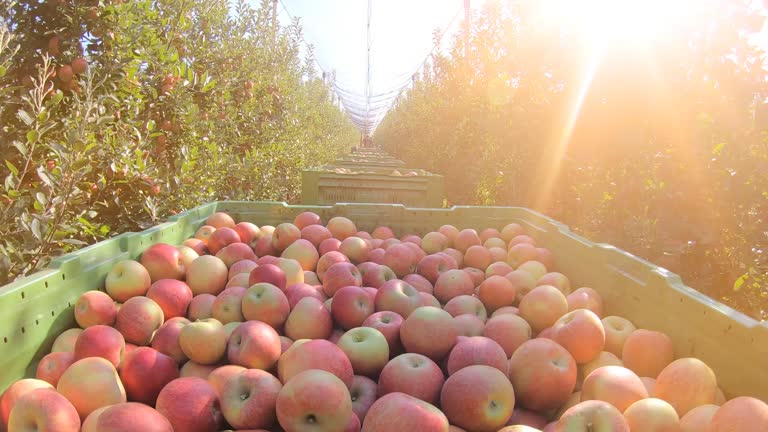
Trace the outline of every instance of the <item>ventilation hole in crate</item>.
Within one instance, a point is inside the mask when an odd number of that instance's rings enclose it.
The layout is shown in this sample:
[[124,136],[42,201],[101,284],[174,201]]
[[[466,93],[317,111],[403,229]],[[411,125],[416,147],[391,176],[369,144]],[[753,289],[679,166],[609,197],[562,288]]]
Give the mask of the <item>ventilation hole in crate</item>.
[[24,334],[25,332],[25,327],[21,327],[21,333]]
[[55,311],[52,310],[51,312],[51,316],[54,317],[55,315]]
[[39,325],[39,320],[36,319],[35,322],[36,325]]
[[44,283],[45,288],[48,288],[48,282],[47,281],[45,282]]
[[25,299],[25,294],[22,290],[21,294],[21,298],[24,299]]
[[62,273],[62,280],[65,280],[66,278],[66,274]]
[[6,337],[3,338],[4,343],[8,343],[8,338]]

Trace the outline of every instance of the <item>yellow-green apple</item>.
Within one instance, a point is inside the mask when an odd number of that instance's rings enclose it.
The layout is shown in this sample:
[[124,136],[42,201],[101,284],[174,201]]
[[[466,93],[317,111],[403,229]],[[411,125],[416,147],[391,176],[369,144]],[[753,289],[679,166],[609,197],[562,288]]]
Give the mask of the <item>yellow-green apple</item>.
[[713,432],[738,431],[755,431],[768,430],[768,404],[756,398],[741,396],[730,400],[725,403],[714,413],[709,430]]
[[581,401],[594,400],[599,400],[607,402],[616,407],[620,412],[624,412],[630,405],[639,400],[649,397],[646,388],[638,376],[633,372],[625,367],[617,366],[603,366],[592,371],[584,380],[581,390]]
[[336,376],[348,387],[352,385],[353,373],[352,364],[342,349],[328,340],[318,339],[305,341],[297,340],[280,358],[277,365],[278,378],[284,385],[301,372],[312,369],[319,369],[330,372]]
[[362,286],[362,277],[359,270],[354,264],[347,262],[340,262],[334,264],[328,268],[323,277],[323,292],[329,297],[333,297],[336,291],[341,288],[347,286]]
[[554,256],[550,250],[546,248],[538,247],[536,248],[537,254],[536,261],[541,262],[546,268],[550,269],[554,267]]
[[181,254],[178,248],[172,245],[164,243],[158,243],[152,245],[143,252],[139,261],[143,265],[150,275],[152,282],[162,279],[183,279],[185,276],[185,269]]
[[239,222],[233,228],[237,233],[239,237],[241,242],[246,244],[252,247],[255,242],[262,234],[258,227],[254,224],[249,222]]
[[245,259],[236,262],[230,266],[228,274],[228,281],[231,282],[234,277],[240,274],[246,274],[246,282],[248,276],[252,270],[258,266],[255,260]]
[[[680,419],[680,432],[696,432],[707,431],[715,414],[719,411],[720,406],[713,404],[705,404],[691,410]],[[732,420],[720,430],[724,431],[728,430],[727,427],[733,425]]]
[[179,369],[175,360],[169,356],[165,355],[150,347],[139,347],[126,355],[120,365],[119,374],[127,395],[128,400],[143,403],[153,407],[159,393],[166,384],[179,377]]
[[441,391],[440,404],[441,408],[451,423],[468,430],[483,432],[495,432],[506,424],[513,412],[515,401],[515,393],[511,383],[504,373],[493,367],[485,365],[470,365],[457,371],[447,379]]
[[466,250],[463,261],[465,266],[477,268],[485,272],[488,266],[493,262],[490,251],[482,245],[473,245]]
[[416,244],[412,242],[403,242],[402,244],[410,248],[412,252],[414,257],[413,262],[412,272],[415,272],[415,267],[420,260],[424,258],[427,254]]
[[416,308],[409,316],[405,318],[400,328],[400,336],[402,344],[407,351],[422,354],[436,361],[445,357],[450,350],[455,345],[458,334],[453,323],[453,318],[447,311],[431,306]]
[[57,385],[57,391],[66,397],[76,409],[81,419],[85,419],[93,410],[101,407],[126,402],[126,393],[115,366],[107,360],[100,357],[88,357],[76,361],[62,374]]
[[512,283],[516,290],[517,295],[516,299],[518,303],[526,293],[530,292],[535,287],[537,286],[535,281],[530,273],[520,270],[515,270],[506,274],[504,278],[508,279]]
[[360,326],[366,318],[374,312],[374,300],[363,288],[354,286],[345,286],[336,291],[332,299],[332,305],[331,312],[335,322],[342,328],[346,330]]
[[194,237],[204,242],[207,249],[209,239],[211,235],[215,232],[217,228],[209,225],[204,225],[199,227],[195,233]]
[[461,339],[451,351],[448,357],[447,364],[447,370],[449,377],[464,368],[473,365],[484,365],[496,368],[503,373],[506,378],[508,371],[508,359],[502,347],[496,342],[486,337],[478,336],[474,336]]
[[275,227],[275,229],[272,235],[272,247],[278,252],[282,252],[295,241],[301,238],[301,234],[300,229],[291,223],[281,223]]
[[285,290],[286,286],[286,280],[287,280],[285,272],[279,267],[273,264],[263,264],[255,268],[250,272],[248,282],[249,286],[261,283],[267,283],[277,287],[281,290]]
[[188,307],[193,297],[192,291],[185,282],[173,279],[160,279],[152,284],[147,292],[146,296],[154,301],[158,304],[163,312],[163,315],[166,320],[177,317],[182,317],[186,316]]
[[74,352],[74,348],[77,340],[79,336],[84,330],[79,328],[72,328],[67,330],[66,330],[56,337],[52,346],[51,352]]
[[[253,245],[254,253],[259,257],[268,256],[272,256],[280,253],[273,247],[272,240],[272,234],[264,234],[258,238]],[[262,231],[265,227],[261,227]]]
[[151,407],[144,404],[132,402],[128,402],[101,408],[90,414],[83,424],[82,432],[122,432],[133,430],[148,432],[173,432],[173,428],[170,422],[161,414]]
[[[491,263],[503,263],[507,265],[506,261],[507,253],[506,249],[503,247],[492,246],[494,247],[483,246],[488,248],[491,258]],[[488,270],[486,267],[486,273]],[[490,239],[493,240],[495,239]]]
[[103,325],[110,326],[114,324],[117,314],[117,308],[114,301],[109,295],[104,292],[96,290],[84,292],[78,299],[74,308],[74,316],[76,321],[80,327],[85,328],[95,325]]
[[349,262],[349,259],[345,255],[340,252],[336,251],[331,251],[323,254],[319,259],[316,268],[316,273],[320,281],[324,280],[325,273],[327,272],[330,267],[337,263],[345,262]]
[[353,236],[347,238],[342,241],[339,247],[339,252],[347,256],[352,263],[357,264],[367,261],[371,249],[368,243],[364,240],[358,237]]
[[268,372],[258,369],[246,369],[239,372],[226,376],[221,384],[219,393],[222,413],[228,424],[234,428],[242,429],[270,428],[276,421],[276,401],[282,385],[278,379]]
[[377,400],[377,383],[370,378],[360,375],[355,375],[351,386],[349,390],[352,403],[352,410],[361,422],[363,422],[370,407]]
[[461,295],[451,299],[442,308],[452,316],[455,317],[466,314],[472,314],[479,318],[481,322],[485,322],[487,318],[487,314],[486,309],[482,302],[476,297],[469,295]]
[[514,268],[517,268],[524,263],[530,261],[538,259],[538,252],[535,246],[529,243],[520,243],[518,244],[512,245],[508,248],[507,259],[507,263]]
[[164,387],[158,396],[156,407],[157,411],[167,418],[173,427],[173,431],[198,432],[208,432],[219,431],[223,423],[223,417],[219,397],[213,387],[204,379],[196,377],[183,377],[172,381]]
[[[200,255],[196,250],[188,246],[181,244],[183,245],[176,246],[179,251],[181,257],[182,263],[185,269],[184,274],[184,278],[186,274],[186,267],[196,258]],[[199,241],[200,240],[194,239],[190,240],[195,240]],[[206,245],[202,245],[203,247]]]
[[321,301],[312,297],[304,297],[294,306],[285,322],[285,335],[294,340],[303,339],[325,339],[329,337],[333,330],[333,320],[330,312]]
[[0,428],[5,427],[8,423],[11,411],[15,405],[19,398],[32,391],[38,389],[54,389],[54,386],[48,382],[41,379],[29,378],[24,378],[11,384],[0,397]]
[[232,334],[232,333],[243,323],[238,321],[235,321],[224,324],[223,325],[224,330],[227,337],[227,342],[229,342],[229,340]]
[[307,240],[301,239],[297,239],[284,250],[281,255],[282,258],[293,259],[300,263],[302,271],[315,271],[317,263],[319,259],[319,254],[315,246]]
[[654,398],[647,398],[638,401],[629,406],[624,412],[624,416],[630,430],[653,432],[679,432],[681,431],[679,418],[674,408],[666,402],[662,400]]
[[89,357],[100,357],[106,359],[116,367],[118,366],[125,351],[125,340],[123,335],[116,329],[112,327],[101,325],[95,325],[84,330],[77,339],[74,346],[74,357],[76,361],[82,359]]
[[409,431],[432,432],[450,432],[448,420],[443,412],[431,404],[407,394],[394,392],[381,397],[373,403],[368,412],[362,426],[361,432],[388,432]]
[[355,235],[358,230],[353,222],[349,219],[341,216],[337,216],[330,219],[326,226],[331,233],[332,233],[333,237],[341,241],[347,238]]
[[232,228],[226,227],[218,228],[212,233],[208,239],[207,247],[211,254],[211,255],[215,255],[226,246],[235,243],[239,243],[241,242],[239,234]]
[[397,276],[401,278],[408,274],[413,273],[416,271],[417,258],[412,249],[408,246],[404,244],[395,244],[386,249],[382,259],[382,263],[391,269]]
[[467,337],[474,336],[482,336],[485,324],[480,318],[473,314],[463,314],[454,317],[454,326],[456,327],[458,336],[463,336]]
[[566,313],[553,324],[551,338],[569,351],[578,364],[588,363],[594,359],[603,351],[605,344],[605,333],[603,325],[599,317],[593,311],[586,309],[576,309],[576,310]]
[[[624,366],[622,361],[612,353],[606,351],[602,351],[592,360],[584,364],[580,364],[578,368],[577,389],[581,389],[584,379],[597,369],[604,366]],[[648,390],[648,384],[641,378],[646,386],[646,390]],[[652,395],[652,391],[648,391],[648,395]],[[655,380],[653,380],[655,386]]]
[[118,312],[115,327],[123,336],[125,341],[140,346],[145,346],[150,344],[153,334],[164,322],[164,317],[163,312],[159,305],[151,299],[143,296],[134,297],[125,302]]
[[697,358],[680,358],[667,365],[659,374],[657,378],[653,396],[668,402],[674,407],[679,416],[683,416],[697,406],[715,403],[718,388],[715,374],[709,366]]
[[247,321],[238,326],[233,332],[229,340],[227,348],[227,358],[231,364],[239,365],[251,369],[257,369],[268,370],[272,368],[281,356],[281,343],[279,335],[275,329],[266,323],[259,321]]
[[307,211],[299,214],[294,218],[293,224],[300,229],[313,225],[322,226],[322,221],[320,216],[313,212]]
[[412,273],[405,276],[402,280],[412,286],[418,291],[434,295],[434,286],[429,280],[422,276],[416,273]]
[[565,295],[569,295],[571,292],[571,285],[569,280],[564,274],[557,272],[549,272],[539,278],[536,282],[536,286],[543,285],[551,285],[561,290]]
[[276,265],[283,270],[286,276],[286,286],[291,285],[297,283],[304,283],[304,270],[301,265],[297,260],[288,258],[278,258]]
[[234,322],[242,322],[244,319],[242,309],[242,300],[247,290],[243,287],[236,286],[236,287],[225,288],[217,297],[212,306],[212,317],[218,320],[223,324]]
[[421,299],[418,291],[409,284],[399,279],[394,279],[384,283],[379,288],[375,300],[375,307],[376,311],[392,311],[405,318],[411,314],[421,303]]
[[530,273],[535,280],[538,280],[545,275],[548,271],[545,265],[535,260],[531,260],[523,263],[517,267],[517,270],[522,270]]
[[178,364],[182,364],[188,360],[188,358],[181,348],[179,341],[179,336],[182,328],[191,322],[183,317],[175,317],[165,322],[155,333],[150,346],[159,352],[171,357]]
[[205,224],[217,228],[229,227],[232,228],[235,226],[235,221],[231,216],[224,212],[215,212],[209,216],[206,220]]
[[349,330],[343,334],[337,344],[347,357],[352,364],[353,372],[357,375],[362,375],[376,377],[389,360],[389,347],[386,339],[380,331],[371,327],[357,327]]
[[75,407],[62,395],[53,389],[49,388],[37,388],[26,393],[17,399],[15,404],[9,415],[8,432],[36,431],[43,432],[80,432],[81,420]]
[[378,226],[370,233],[374,239],[379,239],[384,240],[395,237],[395,235],[391,228],[384,226]]
[[301,229],[301,238],[306,240],[313,244],[314,247],[319,249],[321,243],[325,240],[332,238],[332,234],[328,229],[321,225],[315,225],[309,225]]
[[47,382],[54,386],[56,386],[61,375],[75,360],[74,352],[52,352],[43,357],[38,364],[36,371],[36,378]]
[[449,256],[456,262],[457,268],[462,268],[463,266],[463,258],[464,254],[460,251],[456,249],[452,248],[447,248],[442,251],[442,253],[447,255]]
[[434,294],[441,303],[446,303],[453,298],[462,295],[473,295],[475,285],[470,275],[463,270],[452,269],[444,272],[439,275],[434,286]]
[[621,359],[623,353],[623,349],[626,339],[637,329],[632,322],[622,317],[616,316],[608,316],[601,320],[605,329],[606,337],[605,350],[612,353]]
[[630,428],[621,412],[609,403],[597,400],[591,400],[582,402],[565,411],[558,421],[554,431],[557,432],[630,432]]
[[326,302],[327,298],[321,288],[304,283],[292,284],[285,289],[285,294],[292,309],[298,301],[305,297],[312,297],[317,299],[322,302]]
[[129,260],[125,260],[119,262],[112,267],[106,277],[105,282],[105,289],[108,295],[116,301],[123,303],[132,297],[145,295],[151,284],[151,278],[149,273],[146,268],[137,261]]
[[[182,246],[185,246],[191,249],[199,256],[204,254],[208,251],[206,242],[202,239],[193,237],[185,240],[182,242]],[[188,266],[189,261],[185,261],[185,266]]]
[[505,250],[505,257],[506,255],[507,242],[500,237],[496,236],[497,237],[491,237],[483,240],[483,246],[489,249],[494,248],[499,248]]
[[224,288],[227,282],[228,274],[228,269],[225,263],[221,259],[211,255],[202,255],[193,261],[187,269],[186,282],[191,289],[194,295],[205,294],[218,295]]
[[453,242],[453,247],[460,251],[460,252],[465,253],[472,246],[477,245],[481,245],[481,240],[476,230],[470,228],[468,229],[464,229],[458,232]]
[[214,255],[223,261],[228,268],[232,266],[235,263],[242,260],[255,260],[256,256],[253,250],[249,245],[240,242],[236,242],[223,247]]
[[271,225],[263,225],[259,228],[262,233],[262,235],[272,235],[275,229],[275,227]]
[[503,261],[495,261],[489,265],[486,269],[486,278],[496,275],[497,276],[505,276],[514,270],[510,265]]
[[568,351],[555,342],[548,339],[532,339],[521,344],[511,357],[509,363],[509,376],[515,390],[516,398],[522,406],[535,411],[541,411],[558,408],[564,404],[572,393],[575,387],[577,375],[577,369],[575,361]]
[[389,267],[371,262],[365,262],[358,265],[358,269],[360,270],[362,277],[362,285],[368,287],[378,288],[385,282],[389,280],[396,279],[397,277],[393,271]]
[[643,329],[637,329],[630,334],[625,340],[623,345],[621,357],[626,367],[630,369],[640,376],[644,376],[656,378],[663,369],[673,361],[674,357],[674,349],[672,341],[667,335],[661,332]]
[[566,298],[557,288],[547,285],[543,285],[535,288],[528,293],[524,295],[519,304],[519,314],[523,318],[530,324],[534,333],[538,333],[543,330],[551,326],[559,319],[568,312],[568,306]]
[[182,327],[179,336],[179,343],[182,350],[189,359],[194,362],[205,365],[211,365],[217,363],[224,357],[227,346],[227,336],[222,324],[216,319],[210,318],[192,322]]
[[219,364],[205,365],[200,364],[192,361],[187,361],[180,369],[180,378],[189,377],[198,377],[207,380],[210,375],[215,369],[219,367]]
[[246,290],[241,302],[242,314],[245,320],[256,320],[261,321],[275,328],[281,328],[288,318],[290,313],[290,306],[288,299],[283,291],[275,285],[261,282],[263,283],[256,283]]
[[465,267],[461,270],[469,275],[472,281],[473,287],[473,293],[478,296],[479,286],[485,279],[485,272],[479,269],[472,267]]
[[519,235],[524,235],[524,230],[521,225],[515,223],[511,223],[504,226],[500,232],[500,236],[504,241],[509,242],[515,237]]
[[516,303],[517,293],[515,286],[505,277],[496,275],[492,275],[484,280],[478,287],[478,297],[488,312],[492,313],[499,308],[507,306],[512,306]]
[[213,304],[217,297],[211,294],[201,294],[194,296],[188,307],[188,318],[193,321],[210,318],[212,317]]
[[449,255],[438,253],[426,256],[419,261],[416,267],[416,273],[422,276],[430,282],[430,284],[434,284],[440,275],[446,271],[456,269],[455,261],[452,260]]
[[390,355],[393,355],[402,351],[402,345],[400,341],[400,327],[403,321],[402,316],[393,311],[380,311],[372,314],[362,322],[361,326],[371,327],[380,331],[384,336],[388,343]]
[[322,284],[319,278],[315,272],[311,271],[305,271],[304,274],[304,283],[311,285],[320,285]]
[[341,241],[335,238],[329,238],[321,241],[318,247],[318,251],[321,256],[331,252],[338,252],[341,244]]
[[336,376],[324,370],[305,370],[284,384],[277,397],[276,406],[277,419],[281,427],[288,432],[309,431],[326,432],[343,431],[354,415],[347,385]]
[[447,237],[443,234],[439,232],[434,231],[432,232],[426,233],[422,239],[421,246],[424,251],[429,254],[433,254],[437,252],[441,251],[447,247],[449,242]]

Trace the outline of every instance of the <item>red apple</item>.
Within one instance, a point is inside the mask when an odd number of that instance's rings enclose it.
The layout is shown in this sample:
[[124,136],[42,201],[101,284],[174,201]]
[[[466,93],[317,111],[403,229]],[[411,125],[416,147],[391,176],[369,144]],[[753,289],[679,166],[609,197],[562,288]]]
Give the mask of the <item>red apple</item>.
[[581,391],[581,400],[599,400],[607,402],[616,407],[620,412],[624,412],[630,405],[639,400],[647,398],[649,396],[643,383],[638,376],[628,369],[620,366],[603,366],[592,371],[584,380]]
[[229,339],[227,351],[227,358],[231,364],[239,365],[251,369],[256,369],[269,370],[274,366],[280,357],[282,351],[280,338],[278,333],[269,325],[263,322],[257,321],[247,321],[238,326],[233,332]]
[[321,282],[324,280],[325,274],[328,270],[331,267],[335,264],[344,262],[349,263],[349,259],[345,255],[340,252],[336,251],[331,251],[322,255],[318,260],[316,273]]
[[500,345],[491,339],[480,336],[472,337],[462,338],[451,351],[448,357],[447,364],[448,375],[452,375],[458,371],[468,366],[481,364],[497,368],[506,376],[508,371],[508,363],[506,354]]
[[301,238],[307,240],[315,246],[319,250],[322,242],[329,239],[332,239],[332,234],[328,229],[321,225],[309,225],[301,229]]
[[667,365],[659,374],[657,378],[653,396],[669,403],[675,408],[679,416],[683,416],[697,406],[714,403],[716,399],[718,388],[715,374],[709,366],[699,359],[693,358],[680,358]]
[[285,291],[285,294],[288,300],[290,308],[294,308],[297,302],[305,297],[312,297],[317,299],[322,302],[326,302],[327,298],[322,290],[306,283],[299,283],[288,286]]
[[191,361],[187,361],[180,369],[180,378],[193,377],[197,377],[202,379],[207,380],[212,372],[220,366],[216,365],[218,364],[204,365]]
[[117,308],[113,299],[105,293],[97,290],[92,290],[84,293],[80,296],[74,307],[74,313],[75,319],[80,327],[85,328],[96,325],[113,326],[117,315]]
[[151,299],[143,296],[139,296],[130,299],[124,303],[118,312],[115,327],[123,336],[125,341],[140,346],[145,346],[150,344],[153,334],[164,322],[163,312],[159,305]]
[[57,391],[69,400],[77,411],[81,419],[85,419],[91,412],[101,407],[126,402],[126,393],[117,371],[112,363],[100,357],[89,357],[76,361],[62,374],[57,385]]
[[[208,251],[206,242],[198,238],[190,238],[183,241],[181,245],[188,247],[194,251],[198,256],[204,254]],[[185,266],[189,263],[185,262]]]
[[278,395],[276,405],[277,418],[282,428],[288,431],[344,431],[346,427],[354,417],[350,395],[347,386],[338,377],[324,370],[307,370],[298,374],[285,384]]
[[473,314],[463,314],[454,317],[454,325],[457,331],[457,335],[466,337],[477,336],[482,336],[484,330],[485,324],[480,318]]
[[564,315],[553,324],[551,338],[569,351],[578,364],[582,364],[587,363],[594,359],[602,352],[605,345],[605,332],[600,318],[593,312],[587,309],[577,309]]
[[494,317],[488,320],[483,330],[483,336],[487,337],[497,342],[505,351],[507,357],[511,357],[516,350],[524,343],[530,340],[532,336],[532,332],[529,324],[522,318],[516,315],[507,314]]
[[[262,234],[255,242],[253,245],[254,253],[259,257],[270,256],[277,255],[279,252],[273,247],[272,238],[272,234]],[[264,227],[260,228],[263,229]]]
[[277,365],[278,376],[281,382],[285,384],[292,380],[297,374],[310,369],[319,369],[330,372],[339,378],[347,387],[351,386],[353,377],[353,370],[351,362],[342,350],[335,344],[327,340],[320,339],[306,341],[301,343],[295,342],[280,358]]
[[462,295],[472,295],[474,290],[474,284],[470,276],[463,270],[454,269],[443,272],[438,278],[435,284],[434,291],[436,297],[441,303],[445,303],[455,297]]
[[525,295],[520,302],[519,307],[520,316],[529,322],[534,333],[538,333],[546,328],[550,327],[561,317],[566,314],[568,310],[568,306],[566,298],[557,288],[547,285],[543,285],[535,288]]
[[616,316],[609,316],[602,319],[602,322],[605,330],[606,336],[605,350],[621,358],[625,341],[637,328],[628,320],[624,318]]
[[81,420],[76,409],[64,396],[52,389],[44,388],[39,388],[30,391],[18,398],[9,416],[8,432],[23,431],[60,432],[80,432]]
[[382,263],[391,269],[397,276],[401,278],[408,274],[416,272],[416,257],[410,247],[403,244],[395,244],[386,249],[382,259]]
[[201,294],[193,297],[193,298],[188,307],[188,318],[193,321],[212,318],[213,303],[214,303],[217,297],[211,294]]
[[456,249],[450,248],[446,248],[441,252],[449,256],[456,262],[457,268],[461,268],[464,267],[463,262],[463,258],[464,254],[460,251]]
[[203,255],[193,261],[187,269],[186,281],[191,290],[194,295],[205,294],[218,295],[224,288],[227,282],[228,274],[228,269],[225,263],[220,259],[214,256],[208,255]]
[[252,246],[255,242],[262,234],[258,227],[254,224],[249,222],[239,222],[233,228],[237,233],[242,243]]
[[333,237],[341,241],[349,237],[354,236],[357,231],[358,231],[355,225],[352,221],[344,217],[338,216],[330,219],[326,226],[331,233],[332,233]]
[[448,420],[444,414],[433,405],[403,393],[394,392],[384,396],[376,401],[369,410],[362,428],[362,432],[392,432],[409,431],[432,432],[450,432]]
[[507,263],[514,268],[518,268],[522,264],[529,261],[536,260],[538,257],[538,252],[535,246],[529,243],[521,243],[513,245],[510,243],[507,256]]
[[513,282],[502,276],[492,275],[484,280],[478,287],[478,296],[487,310],[491,313],[502,307],[515,305],[517,297],[517,292]]
[[448,238],[443,234],[439,232],[430,232],[425,235],[422,239],[421,246],[427,254],[433,254],[440,251],[444,250],[448,245]]
[[321,226],[322,221],[320,216],[313,212],[308,211],[298,214],[294,219],[293,224],[300,229],[302,229],[308,226],[312,226],[314,225]]
[[624,416],[630,430],[638,430],[652,432],[680,432],[681,430],[679,418],[674,408],[666,402],[662,400],[654,398],[647,398],[638,401],[629,406],[624,412]]
[[575,388],[577,376],[577,369],[575,361],[569,352],[552,340],[542,338],[529,340],[520,345],[511,356],[509,364],[509,376],[515,390],[516,398],[522,406],[537,411],[559,408],[567,401]]
[[329,238],[322,241],[318,247],[318,251],[321,256],[330,252],[338,252],[341,244],[341,241],[335,238]]
[[176,379],[164,387],[158,396],[156,407],[157,411],[167,418],[173,427],[174,431],[197,432],[211,432],[218,431],[223,424],[223,416],[221,410],[219,397],[213,387],[206,380],[196,377],[186,377]]
[[[720,406],[713,404],[709,404],[705,405],[702,405],[690,411],[680,419],[680,424],[681,432],[696,432],[707,431],[715,414],[719,411]],[[718,431],[717,426],[713,425],[713,429],[717,432],[728,430],[726,428],[722,428]],[[733,425],[733,421],[728,421],[726,427]]]
[[578,404],[566,410],[556,424],[554,431],[557,432],[630,432],[630,428],[621,412],[610,404],[602,401],[590,400]]
[[378,288],[386,282],[397,278],[394,272],[389,267],[370,262],[360,264],[370,264],[364,272],[361,268],[362,280],[362,285],[368,287]]
[[357,264],[367,261],[371,249],[368,243],[364,240],[355,236],[346,238],[342,241],[339,247],[339,251],[349,258],[352,263]]
[[249,245],[240,242],[236,242],[223,247],[214,255],[222,260],[229,269],[235,263],[242,260],[255,260],[256,256],[253,250]]
[[107,294],[116,301],[121,303],[126,301],[132,297],[144,295],[151,285],[151,276],[145,267],[138,262],[130,260],[126,260],[116,263],[106,276],[105,287]]
[[179,343],[182,350],[189,359],[194,362],[203,365],[212,365],[218,363],[225,355],[227,344],[227,336],[222,324],[216,319],[210,318],[189,323],[183,326],[179,334]]
[[120,366],[119,375],[124,386],[128,400],[154,406],[158,395],[165,385],[179,377],[179,367],[174,359],[149,347],[139,347],[126,355]]
[[333,296],[331,312],[335,322],[345,330],[360,326],[364,320],[374,312],[374,299],[362,288],[354,286],[346,286],[339,289]]
[[476,316],[483,322],[485,322],[487,318],[487,314],[486,309],[482,302],[476,297],[469,295],[460,295],[449,300],[445,305],[443,309],[454,317],[465,314],[471,314]]
[[732,399],[721,406],[713,415],[709,431],[714,432],[739,431],[757,431],[768,430],[768,404],[756,398],[743,396]]
[[417,290],[410,285],[399,279],[393,279],[383,284],[378,290],[375,300],[376,311],[384,311],[386,310],[395,312],[406,319],[421,303],[421,299]]
[[191,322],[187,319],[182,317],[175,317],[167,321],[156,331],[152,341],[151,346],[159,352],[169,356],[175,360],[177,364],[182,364],[188,360],[188,358],[181,348],[179,341],[179,335],[183,327]]
[[507,378],[506,374],[493,367],[484,365],[470,365],[459,370],[453,374],[446,380],[441,392],[441,408],[451,423],[472,431],[485,432],[494,432],[504,426],[512,415],[515,403],[515,393],[512,385]]
[[482,245],[473,245],[466,250],[464,258],[464,265],[470,267],[478,268],[484,272],[493,261],[490,251]]
[[380,331],[385,337],[389,346],[389,351],[391,355],[400,352],[402,349],[402,345],[400,341],[400,326],[402,325],[403,319],[399,314],[391,311],[381,311],[379,312],[375,312],[363,321],[362,326],[371,327]]
[[263,264],[253,269],[249,276],[249,286],[260,283],[268,283],[275,286],[284,291],[287,283],[287,278],[285,272],[279,266],[272,264]]
[[142,253],[140,262],[146,269],[150,275],[152,282],[162,279],[183,279],[185,276],[185,267],[179,249],[174,246],[163,243],[158,243],[152,245]]
[[466,253],[468,249],[472,246],[481,244],[480,238],[476,230],[472,229],[464,229],[459,232],[456,236],[453,242],[454,247],[462,253]]
[[235,225],[235,221],[231,216],[224,212],[215,212],[209,216],[206,220],[205,224],[212,227],[219,228],[228,227],[233,228]]
[[241,274],[249,275],[252,270],[259,265],[254,260],[248,259],[244,259],[236,262],[231,265],[229,269],[228,276],[228,281],[231,282],[234,277]]
[[486,269],[486,278],[496,275],[497,276],[505,276],[514,270],[510,265],[503,261],[495,261],[489,265]]
[[212,306],[212,317],[225,324],[232,322],[242,322],[244,319],[242,312],[242,299],[246,292],[246,288],[237,286],[224,289],[218,296]]
[[440,275],[446,271],[456,269],[455,263],[447,254],[434,254],[432,255],[427,255],[418,262],[416,269],[417,273],[427,279],[431,285],[435,283]]
[[154,409],[146,405],[140,403],[128,402],[101,408],[91,413],[83,423],[82,432],[122,432],[130,430],[138,430],[148,432],[173,432],[173,428],[170,422],[164,416]]
[[445,357],[456,342],[457,332],[451,315],[443,310],[432,306],[424,306],[414,310],[403,322],[400,329],[401,342],[407,351],[422,354],[436,361]]
[[373,230],[371,234],[374,239],[379,239],[384,240],[395,237],[395,235],[391,228],[384,226],[378,226]]
[[49,382],[47,382],[40,379],[24,378],[11,384],[0,397],[0,427],[5,427],[8,423],[12,409],[21,397],[37,389],[55,389]]
[[285,335],[294,340],[305,339],[324,339],[329,337],[333,330],[333,322],[331,314],[324,304],[317,299],[312,297],[305,297],[300,300],[291,311],[285,323]]
[[78,337],[74,346],[74,357],[75,361],[89,357],[100,357],[106,359],[116,368],[119,364],[125,351],[125,340],[122,334],[116,329],[112,327],[101,325],[97,325],[86,328]]
[[437,403],[445,379],[443,373],[438,365],[426,356],[414,353],[405,353],[395,357],[387,363],[380,373],[378,384],[378,393],[380,397],[393,392],[400,392],[433,404]]
[[218,392],[220,399],[221,411],[228,424],[234,428],[243,429],[267,428],[272,426],[276,419],[276,407],[277,397],[282,387],[280,381],[270,373],[257,369],[244,369],[224,376]]
[[147,292],[146,296],[154,301],[161,308],[165,320],[177,317],[184,317],[191,302],[193,297],[192,291],[186,283],[175,279],[160,279],[152,284]]
[[427,279],[420,275],[413,273],[405,276],[402,280],[410,285],[418,291],[423,293],[434,294],[434,288],[432,284]]
[[362,286],[362,277],[360,272],[354,264],[347,262],[339,262],[330,266],[323,276],[323,292],[329,297],[333,297],[337,290],[346,286]]
[[36,378],[48,382],[53,386],[57,385],[58,381],[63,373],[75,360],[74,352],[52,352],[43,357],[38,364],[36,371]]
[[300,264],[303,271],[314,271],[319,259],[319,254],[315,246],[307,240],[301,239],[297,239],[282,251],[281,257],[296,260]]
[[674,360],[674,349],[672,341],[666,334],[660,332],[642,329],[638,329],[631,333],[624,342],[621,357],[626,367],[641,376],[656,378],[663,369]]
[[207,243],[208,249],[212,255],[216,255],[223,248],[234,243],[240,243],[241,241],[239,234],[233,228],[225,227],[217,228],[210,236]]

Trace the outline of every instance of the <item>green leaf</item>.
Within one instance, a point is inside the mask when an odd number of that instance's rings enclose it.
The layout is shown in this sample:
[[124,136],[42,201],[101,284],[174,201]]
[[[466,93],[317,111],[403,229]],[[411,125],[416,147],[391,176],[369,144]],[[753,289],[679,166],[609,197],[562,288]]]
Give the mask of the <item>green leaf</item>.
[[20,154],[25,155],[27,154],[28,150],[24,143],[20,141],[13,141],[12,145],[18,150]]
[[6,159],[5,161],[6,165],[11,172],[12,172],[14,176],[18,176],[19,173],[18,169],[10,162],[11,161]]
[[17,112],[17,116],[28,126],[32,125],[34,123],[34,119],[24,110],[20,110]]
[[89,244],[85,242],[77,239],[63,239],[59,241],[62,243],[69,244],[79,246],[83,246]]
[[35,195],[36,200],[42,204],[42,205],[46,205],[47,203],[47,199],[45,196],[42,192],[36,192]]
[[39,219],[34,218],[36,219],[33,219],[30,225],[31,230],[33,234],[33,235],[37,240],[42,241],[43,239],[41,231],[40,223]]
[[27,132],[26,137],[28,142],[30,143],[34,143],[38,140],[39,136],[39,134],[37,130],[31,130]]

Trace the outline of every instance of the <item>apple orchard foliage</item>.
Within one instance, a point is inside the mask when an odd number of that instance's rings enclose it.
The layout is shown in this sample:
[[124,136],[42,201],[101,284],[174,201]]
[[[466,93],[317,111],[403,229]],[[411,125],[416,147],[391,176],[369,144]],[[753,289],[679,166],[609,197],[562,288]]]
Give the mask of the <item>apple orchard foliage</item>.
[[[448,53],[437,53],[409,91],[395,105],[376,132],[376,141],[395,156],[415,166],[446,176],[449,204],[518,205],[536,208],[568,224],[591,239],[612,243],[681,274],[690,285],[755,317],[768,318],[768,280],[768,147],[765,99],[768,94],[763,52],[747,42],[761,28],[764,18],[741,0],[690,3],[693,10],[671,29],[666,29],[645,51],[617,45],[608,48],[597,67],[576,117],[572,117],[589,65],[578,38],[561,29],[544,29],[529,6],[539,2],[492,1],[473,18],[466,48],[463,33],[458,35]],[[713,5],[701,14],[699,5]]]
[[[5,3],[0,11],[3,19],[0,40],[0,178],[0,285],[46,265],[52,257],[121,232],[146,228],[158,223],[162,217],[216,199],[271,200],[296,201],[299,191],[300,169],[329,161],[345,152],[356,137],[353,128],[333,104],[328,81],[299,53],[300,24],[273,29],[270,2],[253,7],[243,0],[232,5],[225,0],[96,1],[48,0]],[[67,81],[70,65],[75,65],[84,58],[88,70]]]

